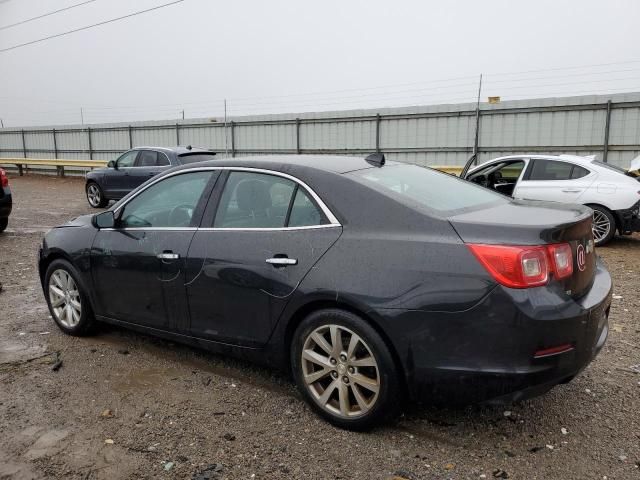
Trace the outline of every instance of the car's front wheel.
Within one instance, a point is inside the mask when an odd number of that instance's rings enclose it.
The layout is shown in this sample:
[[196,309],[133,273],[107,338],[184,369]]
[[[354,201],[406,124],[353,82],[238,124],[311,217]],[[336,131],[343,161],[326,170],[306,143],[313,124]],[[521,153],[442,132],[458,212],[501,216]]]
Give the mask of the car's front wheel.
[[292,370],[298,387],[312,408],[331,423],[342,428],[360,430],[372,427],[394,414],[399,406],[398,396],[400,384],[392,355],[382,338],[368,323],[353,313],[337,309],[327,309],[314,312],[302,321],[294,334],[291,355]]
[[598,205],[591,205],[593,212],[593,230],[594,242],[596,246],[602,246],[611,241],[615,234],[616,226],[615,219],[612,213],[607,209]]
[[62,259],[57,259],[50,264],[46,271],[44,284],[47,302],[51,315],[59,328],[69,335],[80,336],[88,334],[94,322],[93,313],[87,295],[80,282],[77,270],[68,262]]
[[97,183],[93,182],[89,182],[86,186],[86,193],[87,199],[90,205],[94,208],[103,208],[108,205],[108,200],[105,196],[101,188]]

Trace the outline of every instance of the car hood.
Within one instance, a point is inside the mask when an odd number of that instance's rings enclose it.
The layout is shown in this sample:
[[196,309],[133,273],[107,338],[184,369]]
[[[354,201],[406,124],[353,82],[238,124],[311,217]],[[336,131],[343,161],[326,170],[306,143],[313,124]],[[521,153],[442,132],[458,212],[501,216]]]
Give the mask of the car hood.
[[82,227],[92,225],[92,219],[94,215],[92,213],[87,215],[83,215],[75,218],[71,220],[64,224],[60,225],[54,228],[59,228]]

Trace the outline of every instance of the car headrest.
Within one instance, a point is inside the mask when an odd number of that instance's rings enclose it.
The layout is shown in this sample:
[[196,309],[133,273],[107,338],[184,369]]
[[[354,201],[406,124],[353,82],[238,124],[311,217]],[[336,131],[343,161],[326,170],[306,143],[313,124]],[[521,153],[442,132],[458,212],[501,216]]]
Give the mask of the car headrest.
[[244,180],[237,187],[236,195],[238,206],[241,210],[253,212],[259,211],[263,211],[272,206],[272,200],[266,183],[260,180]]

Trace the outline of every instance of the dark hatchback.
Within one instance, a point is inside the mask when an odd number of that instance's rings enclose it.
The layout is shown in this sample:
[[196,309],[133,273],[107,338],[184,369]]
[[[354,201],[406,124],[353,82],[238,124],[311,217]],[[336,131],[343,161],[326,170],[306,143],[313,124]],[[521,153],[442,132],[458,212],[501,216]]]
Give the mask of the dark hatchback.
[[12,209],[12,196],[8,178],[5,170],[0,167],[0,232],[2,232],[8,227],[8,219]]
[[338,426],[365,429],[398,410],[400,397],[437,402],[508,402],[537,395],[576,376],[594,358],[606,341],[612,285],[610,276],[594,253],[590,210],[582,206],[519,202],[443,173],[417,166],[387,162],[376,154],[367,158],[319,156],[278,156],[228,159],[177,167],[147,182],[104,213],[80,217],[47,233],[40,251],[39,272],[52,317],[64,332],[75,335],[88,333],[96,320],[113,323],[231,355],[290,370],[305,398],[318,413]]
[[86,175],[85,191],[89,204],[95,208],[102,208],[108,205],[110,200],[119,200],[131,191],[152,177],[173,167],[212,159],[216,156],[214,152],[189,146],[185,147],[178,146],[170,148],[158,147],[137,147],[122,154],[118,159],[109,161],[107,167],[93,170]]

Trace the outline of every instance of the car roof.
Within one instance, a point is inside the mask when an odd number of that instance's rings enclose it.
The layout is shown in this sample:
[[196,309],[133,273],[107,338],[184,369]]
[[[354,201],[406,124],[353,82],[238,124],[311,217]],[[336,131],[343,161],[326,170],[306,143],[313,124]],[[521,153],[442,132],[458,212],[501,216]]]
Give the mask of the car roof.
[[[375,167],[363,157],[359,157],[330,155],[280,154],[282,155],[263,155],[236,157],[229,157],[193,163],[184,167],[189,168],[193,168],[198,166],[239,167],[249,167],[280,170],[289,170],[297,168],[305,169],[310,169],[333,173],[341,174],[357,170]],[[398,165],[398,162],[386,161],[384,166]]]
[[179,156],[180,155],[191,153],[191,154],[200,153],[205,153],[216,154],[213,151],[201,148],[188,146],[163,147],[151,146],[141,146],[130,149],[133,150],[154,150],[174,153]]
[[567,161],[587,165],[592,163],[595,158],[591,156],[585,157],[586,156],[568,155],[566,154],[558,155],[530,154],[521,154],[519,155],[512,155],[491,159],[481,165],[486,164],[490,162],[510,160],[515,160],[523,158],[535,159]]

